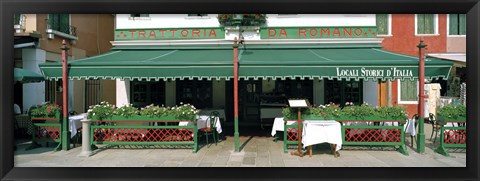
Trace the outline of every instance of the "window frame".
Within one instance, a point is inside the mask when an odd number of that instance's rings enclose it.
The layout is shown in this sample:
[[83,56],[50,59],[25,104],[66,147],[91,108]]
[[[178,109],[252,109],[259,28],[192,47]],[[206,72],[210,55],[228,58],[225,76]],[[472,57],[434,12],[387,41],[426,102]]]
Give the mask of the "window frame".
[[[201,14],[195,14],[197,16],[193,16],[194,15],[193,14],[186,14],[185,20],[186,19],[208,19],[212,18],[208,15],[210,14],[205,14],[205,16],[201,16]],[[192,16],[191,16],[189,15],[193,15]]]
[[[378,31],[377,32],[377,36],[380,37],[388,37],[393,36],[392,29],[392,14],[387,14],[388,24],[387,22],[388,26],[387,24],[388,28],[388,33],[386,34],[378,34]],[[376,13],[375,15],[377,15]],[[378,28],[376,29],[378,30]]]
[[[417,88],[416,90],[417,100],[415,101],[402,101],[401,96],[401,80],[399,79],[397,79],[397,98],[398,104],[418,104],[418,102],[419,96],[418,98],[419,92],[419,83],[418,79],[413,80],[416,81]],[[407,80],[409,79],[405,79],[403,80]]]
[[434,14],[434,33],[432,34],[419,34],[418,31],[418,14],[415,14],[415,21],[414,26],[415,24],[414,33],[415,31],[415,36],[439,36],[439,32],[438,27],[439,29],[439,21],[438,14]]
[[[466,37],[466,33],[465,35],[450,35],[450,14],[447,14],[447,27],[446,25],[447,29],[447,37]],[[456,15],[460,15],[462,14],[458,14]],[[465,25],[466,27],[466,24]]]
[[[132,20],[151,20],[150,14],[138,14],[141,16],[135,17],[137,16],[131,16],[136,14],[129,14],[129,18],[127,19]],[[147,15],[146,17],[144,16],[142,17],[141,15]]]

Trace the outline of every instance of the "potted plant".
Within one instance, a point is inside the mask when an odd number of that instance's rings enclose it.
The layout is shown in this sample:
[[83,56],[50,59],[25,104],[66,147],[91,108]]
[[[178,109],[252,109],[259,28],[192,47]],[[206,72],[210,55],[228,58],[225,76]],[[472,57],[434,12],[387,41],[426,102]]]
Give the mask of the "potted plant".
[[31,118],[60,118],[61,114],[61,108],[59,105],[52,103],[48,103],[46,104],[34,106],[29,109],[29,114]]
[[312,119],[321,118],[325,120],[330,119],[336,119],[340,117],[342,113],[341,114],[342,108],[337,104],[335,104],[331,102],[329,104],[321,105],[317,106],[319,107],[314,106],[308,109],[308,114],[309,112],[310,117],[306,117],[308,120],[309,118]]
[[114,114],[115,106],[108,103],[109,102],[102,101],[100,104],[88,107],[91,108],[87,111],[88,115],[87,117],[90,119],[101,120],[108,119],[106,118],[111,118]]
[[261,26],[265,24],[267,18],[266,14],[218,14],[217,19],[222,26],[234,26],[238,25],[245,26]]
[[451,105],[447,105],[439,109],[437,113],[438,116],[437,117],[438,120],[453,121],[457,120],[458,121],[465,121],[466,119],[466,106],[464,105],[455,105],[449,104]]
[[376,115],[376,110],[371,106],[367,103],[365,103],[361,105],[355,105],[351,102],[346,102],[345,106],[342,110],[341,113],[341,117],[342,115],[343,119],[352,120],[363,120],[372,119],[372,117]]
[[376,110],[378,118],[379,117],[385,119],[400,120],[404,120],[408,119],[406,114],[406,110],[405,107],[401,106],[383,106],[381,107],[380,107]]

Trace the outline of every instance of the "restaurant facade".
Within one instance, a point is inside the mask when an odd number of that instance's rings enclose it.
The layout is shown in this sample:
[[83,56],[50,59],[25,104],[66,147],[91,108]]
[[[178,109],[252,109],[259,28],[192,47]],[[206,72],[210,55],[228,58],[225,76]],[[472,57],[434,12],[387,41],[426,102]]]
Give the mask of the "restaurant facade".
[[[132,104],[137,107],[143,107],[150,104],[172,106],[189,103],[202,110],[215,110],[221,112],[222,124],[231,126],[235,120],[234,113],[234,73],[238,72],[238,124],[242,126],[257,126],[262,127],[271,125],[274,117],[282,116],[281,108],[286,106],[286,100],[290,98],[307,98],[312,105],[335,103],[343,106],[347,102],[358,104],[367,103],[373,106],[384,106],[391,104],[384,97],[396,97],[401,93],[395,90],[396,84],[385,86],[390,81],[418,81],[418,57],[411,54],[403,54],[385,50],[382,43],[385,37],[378,36],[377,19],[375,14],[337,14],[333,15],[269,14],[248,20],[248,15],[233,16],[229,19],[217,14],[117,14],[115,18],[115,30],[112,51],[97,56],[69,61],[69,78],[73,80],[110,80],[115,81],[107,90],[113,90],[109,96],[115,96],[115,105]],[[448,77],[452,66],[452,62],[427,58],[425,65],[425,78],[431,80]],[[43,75],[50,80],[59,80],[62,76],[62,67],[60,63],[40,64]],[[416,109],[409,108],[409,115],[416,114]],[[244,24],[245,21],[258,21],[262,23]],[[238,68],[234,63],[234,59],[238,59]],[[238,56],[233,50],[238,49]]]

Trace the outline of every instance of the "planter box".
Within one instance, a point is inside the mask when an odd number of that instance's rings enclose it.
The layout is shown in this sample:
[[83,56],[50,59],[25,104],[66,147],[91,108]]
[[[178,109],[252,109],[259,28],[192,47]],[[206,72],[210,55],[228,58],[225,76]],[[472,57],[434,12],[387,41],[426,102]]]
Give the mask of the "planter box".
[[[140,115],[138,115],[127,117],[115,115],[104,119],[102,120],[106,121],[176,121],[187,120],[191,121],[192,120],[197,120],[193,117],[189,119],[184,119],[178,118],[174,116],[168,116],[156,117],[152,117]],[[98,121],[101,119],[99,119],[95,116],[93,116],[89,119]]]
[[56,120],[54,119],[59,120],[60,120],[61,116],[61,113],[56,113],[55,115],[51,116],[31,116],[31,119],[38,119],[47,120],[45,119],[52,120]]
[[[329,117],[325,118],[321,116],[309,115],[301,115],[301,120],[336,120],[340,121],[345,120],[357,120],[361,121],[365,120],[370,121],[404,121],[408,118],[407,117],[401,118],[387,118],[376,116],[358,117],[347,116],[333,117]],[[297,120],[297,118],[290,118],[284,117],[284,120]]]
[[440,115],[437,115],[437,120],[448,122],[466,122],[466,117],[462,116],[457,117],[455,118],[451,118]]

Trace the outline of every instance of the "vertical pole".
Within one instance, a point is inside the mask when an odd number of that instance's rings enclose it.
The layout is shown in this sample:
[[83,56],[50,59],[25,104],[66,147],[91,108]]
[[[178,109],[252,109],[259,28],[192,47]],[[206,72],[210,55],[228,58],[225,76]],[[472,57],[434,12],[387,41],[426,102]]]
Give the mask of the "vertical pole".
[[423,49],[427,46],[427,45],[423,43],[423,37],[417,47],[419,48],[419,71],[418,69],[419,75],[418,74],[419,84],[419,92],[418,109],[419,121],[418,125],[419,125],[418,129],[419,131],[417,137],[417,152],[420,153],[424,153],[425,149],[425,145],[424,124],[424,118],[423,120],[424,114],[424,101],[425,97],[424,90],[424,62],[425,62],[424,58],[425,58]]
[[63,119],[61,127],[62,129],[62,143],[61,141],[62,146],[62,150],[66,151],[70,149],[70,133],[68,129],[69,128],[68,123],[68,86],[67,65],[67,51],[70,49],[66,46],[66,42],[64,39],[62,42],[62,47],[60,48],[62,51],[62,79],[63,109]]
[[239,138],[238,123],[238,45],[237,38],[235,38],[233,47],[234,51],[234,76],[233,80],[234,82],[234,136],[235,148],[235,152],[239,152],[240,150]]

